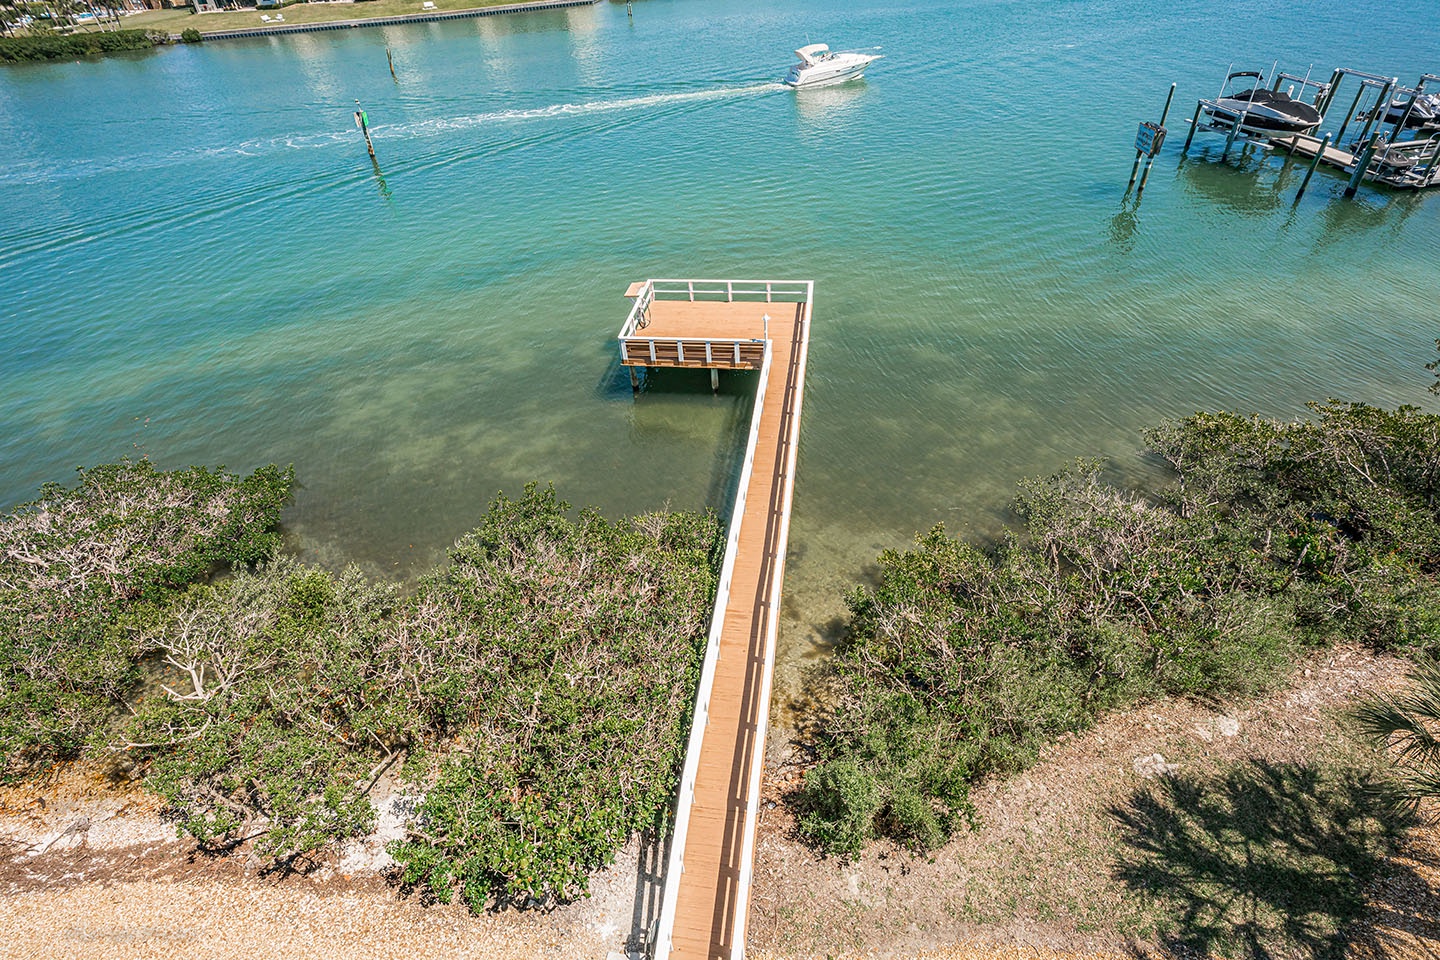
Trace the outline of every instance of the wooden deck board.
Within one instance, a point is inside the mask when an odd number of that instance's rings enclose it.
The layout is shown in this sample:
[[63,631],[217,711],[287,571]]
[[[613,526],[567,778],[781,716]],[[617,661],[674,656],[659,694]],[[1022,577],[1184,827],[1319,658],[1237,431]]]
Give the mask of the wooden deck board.
[[754,466],[749,484],[729,602],[724,618],[708,723],[702,742],[688,836],[686,840],[670,956],[678,960],[730,958],[732,930],[737,909],[744,825],[751,760],[768,713],[768,703],[760,703],[765,671],[769,598],[774,577],[783,573],[783,559],[778,556],[785,492],[793,477],[786,476],[791,424],[803,377],[801,340],[808,335],[808,304],[768,303],[656,303],[656,315],[643,333],[654,336],[761,335],[761,315],[769,313],[772,348],[771,379],[761,416]]

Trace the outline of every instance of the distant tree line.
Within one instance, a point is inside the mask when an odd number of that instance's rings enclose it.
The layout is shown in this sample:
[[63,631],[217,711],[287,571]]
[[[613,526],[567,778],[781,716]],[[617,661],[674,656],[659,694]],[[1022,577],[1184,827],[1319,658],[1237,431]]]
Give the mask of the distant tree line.
[[69,34],[49,33],[16,37],[0,37],[0,63],[21,63],[97,56],[116,52],[149,49],[169,42],[169,33],[158,31],[133,29]]

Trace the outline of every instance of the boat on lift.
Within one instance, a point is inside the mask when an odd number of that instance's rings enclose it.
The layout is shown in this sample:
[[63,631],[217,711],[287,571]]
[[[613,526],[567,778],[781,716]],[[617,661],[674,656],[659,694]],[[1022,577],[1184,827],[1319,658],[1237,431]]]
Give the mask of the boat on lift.
[[[1402,129],[1412,129],[1429,130],[1440,126],[1440,94],[1415,93],[1413,103],[1409,94],[1414,91],[1407,91],[1407,95],[1394,99],[1390,102],[1382,120],[1383,124],[1394,124],[1403,120]],[[1370,114],[1361,114],[1367,120]]]
[[[1263,74],[1252,71],[1229,73],[1218,98],[1200,101],[1201,108],[1213,128],[1229,129],[1238,123],[1240,132],[1255,137],[1270,137],[1279,134],[1309,134],[1321,124],[1322,116],[1316,107],[1301,100],[1293,99],[1289,92],[1266,89],[1263,85]],[[1236,81],[1245,78],[1254,79],[1250,88],[1237,92],[1230,91]]]
[[795,50],[800,61],[790,67],[783,82],[795,88],[833,84],[860,78],[869,64],[882,56],[861,52],[832,52],[826,43],[814,43]]

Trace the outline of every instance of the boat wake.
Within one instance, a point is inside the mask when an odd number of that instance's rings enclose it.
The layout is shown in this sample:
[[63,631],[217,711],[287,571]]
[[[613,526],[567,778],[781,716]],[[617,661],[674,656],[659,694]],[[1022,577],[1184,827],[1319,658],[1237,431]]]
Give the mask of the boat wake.
[[753,96],[786,89],[777,81],[738,87],[721,87],[702,90],[654,94],[618,99],[558,104],[526,109],[505,110],[451,118],[438,118],[397,125],[385,131],[392,137],[431,133],[441,133],[492,125],[571,116],[586,117],[601,113],[642,110],[653,107]]
[[[369,128],[375,141],[444,135],[458,131],[555,118],[585,118],[607,113],[644,111],[651,108],[755,96],[786,89],[776,81],[743,86],[714,88],[493,111],[469,115],[429,118],[393,123],[375,123]],[[63,172],[46,163],[20,164],[0,173],[0,184],[47,182],[56,179],[78,179],[114,171],[158,168],[232,156],[263,157],[280,150],[326,149],[339,144],[351,145],[355,137],[347,109],[336,109],[338,129],[318,133],[261,138],[198,149],[179,150],[165,155],[96,157],[90,161],[69,164]]]
[[[228,216],[241,207],[273,203],[309,193],[345,188],[370,177],[367,173],[295,184],[277,191],[271,182],[238,181],[235,186],[206,194],[205,202],[197,207],[193,198],[151,209],[140,216],[62,224],[50,222],[9,235],[0,234],[0,268],[9,267],[25,256],[49,255],[88,243],[165,230],[177,223]],[[635,114],[637,120],[648,110],[757,96],[788,89],[778,82],[761,83],[540,106],[372,125],[370,129],[376,142],[436,137],[463,131],[558,118],[593,118],[597,124],[604,114]],[[0,185],[49,182],[55,179],[82,179],[122,170],[127,173],[241,156],[263,158],[285,150],[332,149],[340,145],[353,151],[356,132],[347,122],[337,130],[307,135],[261,138],[230,144],[148,156],[97,156],[88,161],[67,164],[63,171],[37,164],[0,171]],[[391,170],[443,165],[476,150],[473,144],[431,156],[421,154],[391,165]],[[539,138],[568,135],[566,129],[547,129]],[[533,134],[516,142],[534,142]]]

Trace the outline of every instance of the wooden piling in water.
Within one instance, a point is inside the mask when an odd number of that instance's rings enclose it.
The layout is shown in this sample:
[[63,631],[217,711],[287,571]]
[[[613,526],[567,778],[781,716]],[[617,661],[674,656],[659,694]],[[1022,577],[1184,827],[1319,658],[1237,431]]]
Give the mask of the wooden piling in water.
[[[1301,199],[1314,173],[1330,144],[1331,136],[1327,134],[1317,150],[1302,181],[1295,198],[1296,204]],[[1293,157],[1295,140],[1291,140],[1292,145],[1290,151]]]
[[1351,178],[1343,193],[1346,198],[1353,198],[1356,194],[1375,152],[1378,139],[1378,135],[1366,143],[1355,160],[1355,168]]
[[[374,160],[376,156],[368,129],[368,117],[363,109],[358,109],[354,113],[356,125],[362,132],[370,157]],[[355,101],[357,108],[360,106],[358,99]]]
[[1194,135],[1198,125],[1198,118],[1202,109],[1202,104],[1197,101],[1197,106],[1191,120],[1190,129],[1184,146],[1182,149],[1182,155],[1187,154],[1193,140]]
[[[1163,132],[1176,87],[1176,83],[1172,82],[1158,125],[1161,129],[1163,142]],[[1155,156],[1157,151],[1151,153],[1137,189],[1137,199],[1142,195],[1153,165]]]

